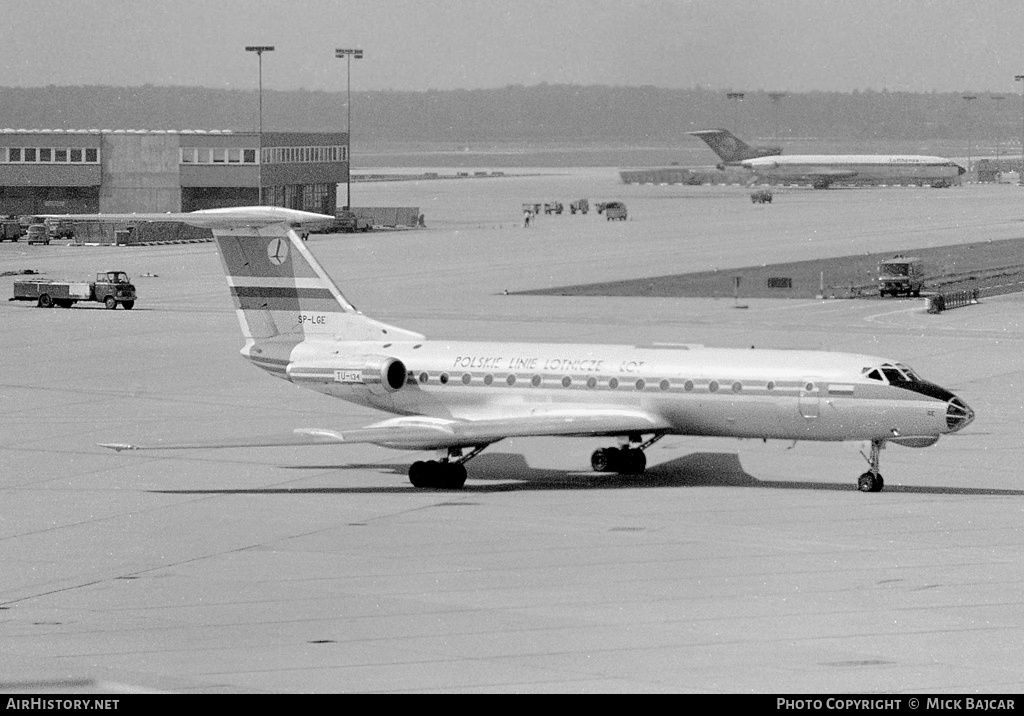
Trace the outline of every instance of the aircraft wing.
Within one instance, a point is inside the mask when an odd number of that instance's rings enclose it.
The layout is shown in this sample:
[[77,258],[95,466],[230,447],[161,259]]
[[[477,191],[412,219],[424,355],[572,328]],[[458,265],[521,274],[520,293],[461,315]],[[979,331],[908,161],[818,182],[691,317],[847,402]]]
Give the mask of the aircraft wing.
[[837,170],[833,169],[827,170],[822,169],[820,170],[810,170],[801,173],[809,177],[818,177],[833,180],[847,179],[857,175],[859,173],[854,170]]
[[569,410],[525,416],[479,420],[453,420],[414,416],[391,419],[360,429],[337,431],[326,429],[298,429],[297,433],[325,438],[345,443],[369,443],[392,448],[421,450],[484,445],[512,437],[567,436],[600,436],[667,432],[671,427],[663,418],[640,411],[615,410]]
[[295,433],[306,438],[276,438],[254,441],[203,442],[175,445],[101,444],[118,452],[125,450],[170,450],[319,445],[329,442],[352,443],[368,443],[396,449],[427,450],[486,445],[510,437],[625,435],[635,433],[662,433],[671,430],[670,424],[658,416],[641,411],[623,410],[585,410],[577,409],[515,417],[479,420],[444,419],[416,416],[394,418],[362,428],[343,430],[308,428],[297,429]]

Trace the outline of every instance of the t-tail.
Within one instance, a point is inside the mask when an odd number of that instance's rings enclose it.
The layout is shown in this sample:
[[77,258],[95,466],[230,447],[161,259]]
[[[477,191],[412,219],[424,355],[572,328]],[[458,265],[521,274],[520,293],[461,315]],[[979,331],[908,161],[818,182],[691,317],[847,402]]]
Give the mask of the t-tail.
[[62,216],[66,219],[126,223],[175,221],[212,229],[245,343],[240,352],[256,365],[283,378],[292,348],[304,341],[350,341],[357,342],[423,340],[423,335],[385,324],[363,315],[346,299],[295,231],[295,227],[333,221],[335,217],[276,207],[240,207],[171,214],[107,214]]
[[721,159],[724,164],[733,164],[744,160],[767,156],[774,156],[781,155],[782,151],[780,147],[752,147],[741,140],[725,129],[714,129],[688,132],[689,134],[700,138],[708,144],[711,148]]
[[363,315],[346,299],[294,229],[285,222],[258,227],[226,228],[214,226],[213,231],[239,321],[246,343],[241,352],[256,365],[283,378],[291,351],[298,343],[309,340],[352,341],[384,341],[423,340],[423,335],[382,323]]

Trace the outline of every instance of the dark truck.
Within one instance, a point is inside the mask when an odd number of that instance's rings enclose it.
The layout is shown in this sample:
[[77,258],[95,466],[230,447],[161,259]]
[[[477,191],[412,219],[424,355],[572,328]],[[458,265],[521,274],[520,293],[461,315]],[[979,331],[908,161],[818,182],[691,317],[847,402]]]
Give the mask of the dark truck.
[[896,296],[902,293],[915,297],[919,296],[925,281],[923,262],[920,258],[897,255],[893,258],[881,261],[878,267],[879,294],[883,297],[889,294]]
[[311,230],[310,233],[324,234],[365,232],[370,230],[371,226],[366,220],[358,216],[355,212],[344,209],[338,209],[335,213],[335,221],[321,225],[316,228]]
[[17,242],[24,233],[24,229],[16,217],[0,217],[0,242],[7,241]]
[[119,303],[126,309],[133,309],[137,298],[136,291],[127,274],[122,271],[109,271],[97,274],[96,282],[80,281],[58,281],[46,279],[34,279],[14,281],[14,297],[8,300],[36,301],[39,307],[47,308],[55,306],[68,308],[80,301],[90,301],[103,303],[107,309],[114,310]]

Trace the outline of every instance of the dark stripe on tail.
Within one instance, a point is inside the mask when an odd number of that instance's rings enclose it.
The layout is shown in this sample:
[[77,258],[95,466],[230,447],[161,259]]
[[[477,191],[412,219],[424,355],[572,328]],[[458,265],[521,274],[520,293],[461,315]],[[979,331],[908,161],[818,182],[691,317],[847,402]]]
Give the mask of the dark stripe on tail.
[[231,294],[236,297],[242,298],[299,299],[322,299],[334,301],[334,295],[327,288],[303,288],[281,287],[241,286],[231,286]]

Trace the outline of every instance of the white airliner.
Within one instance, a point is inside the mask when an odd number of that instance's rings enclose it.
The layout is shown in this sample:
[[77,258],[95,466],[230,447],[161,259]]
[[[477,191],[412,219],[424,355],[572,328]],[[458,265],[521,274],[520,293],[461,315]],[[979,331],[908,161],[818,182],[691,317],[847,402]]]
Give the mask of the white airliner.
[[[788,350],[716,349],[684,344],[626,345],[552,344],[436,340],[365,317],[346,300],[294,229],[333,220],[329,216],[273,207],[204,210],[183,214],[80,215],[63,218],[130,222],[177,221],[213,230],[245,342],[241,355],[258,367],[292,384],[399,415],[357,430],[302,429],[295,432],[339,443],[369,443],[391,448],[438,452],[437,460],[413,462],[408,474],[414,487],[462,488],[467,478],[466,463],[486,447],[505,438],[531,436],[602,436],[618,438],[618,445],[596,450],[590,459],[594,470],[640,475],[647,465],[644,450],[666,435],[717,436],[766,439],[870,442],[869,469],[857,481],[861,491],[881,491],[880,452],[887,443],[923,448],[971,423],[975,415],[963,400],[895,360],[858,354]],[[144,449],[117,443],[111,449]]]
[[749,170],[760,180],[775,183],[808,183],[817,189],[825,189],[832,185],[928,184],[934,187],[950,187],[966,170],[946,157],[916,155],[780,155],[778,148],[751,148],[724,129],[689,132],[704,140],[722,159],[725,166],[740,166]]

